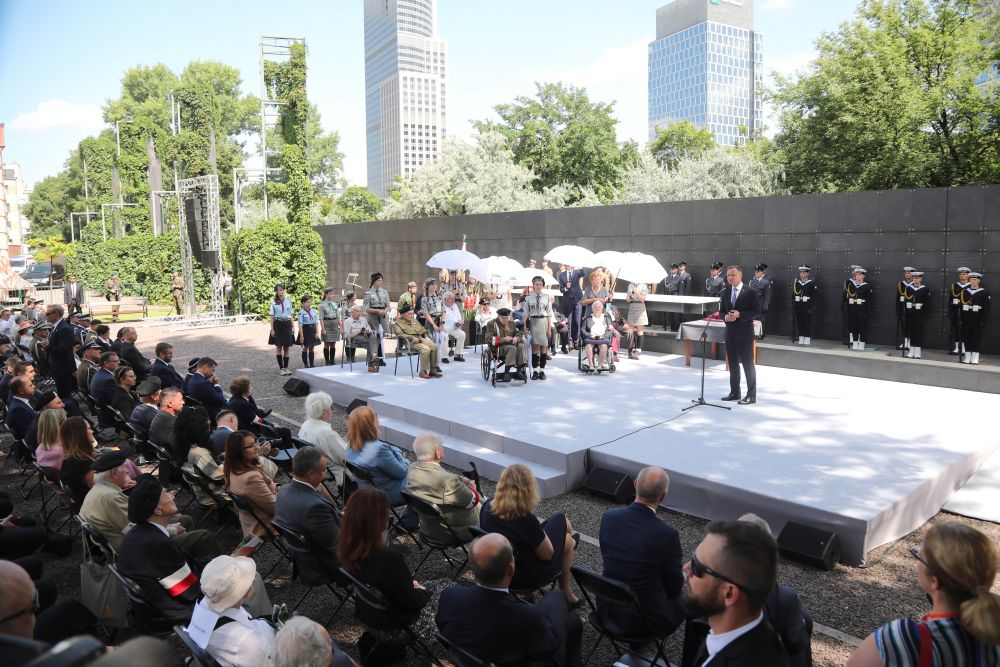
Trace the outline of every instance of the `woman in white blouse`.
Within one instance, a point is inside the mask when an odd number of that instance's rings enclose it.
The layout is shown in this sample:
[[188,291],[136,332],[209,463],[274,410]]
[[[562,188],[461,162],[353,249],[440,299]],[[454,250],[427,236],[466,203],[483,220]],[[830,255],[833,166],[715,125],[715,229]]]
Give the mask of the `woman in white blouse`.
[[[584,371],[598,368],[607,369],[607,361],[608,349],[615,333],[610,316],[605,312],[603,301],[596,300],[591,304],[592,312],[585,319],[582,326],[582,335],[587,354],[587,362],[583,367]],[[598,347],[598,366],[594,366],[594,347]]]

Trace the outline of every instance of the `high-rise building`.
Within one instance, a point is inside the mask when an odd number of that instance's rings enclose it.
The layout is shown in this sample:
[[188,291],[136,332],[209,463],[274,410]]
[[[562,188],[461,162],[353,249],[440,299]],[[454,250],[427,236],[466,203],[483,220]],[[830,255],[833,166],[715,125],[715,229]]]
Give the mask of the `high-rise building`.
[[719,145],[735,145],[761,130],[762,36],[753,29],[753,0],[676,0],[656,11],[656,38],[648,47],[648,124],[650,140],[655,138],[657,128],[686,120],[697,127],[710,129]]
[[446,135],[446,42],[437,36],[437,0],[364,0],[367,165],[368,187],[377,197],[384,198],[392,187],[395,177],[409,178],[418,167],[439,157]]

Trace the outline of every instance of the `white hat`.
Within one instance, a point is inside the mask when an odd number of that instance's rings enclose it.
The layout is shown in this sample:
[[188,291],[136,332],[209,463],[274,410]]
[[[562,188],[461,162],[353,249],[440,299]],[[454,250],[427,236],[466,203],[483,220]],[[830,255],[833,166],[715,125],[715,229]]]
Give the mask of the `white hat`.
[[200,582],[202,591],[205,596],[207,606],[212,612],[221,613],[226,609],[232,607],[241,601],[252,586],[256,573],[255,561],[250,558],[221,555],[212,560],[203,569]]

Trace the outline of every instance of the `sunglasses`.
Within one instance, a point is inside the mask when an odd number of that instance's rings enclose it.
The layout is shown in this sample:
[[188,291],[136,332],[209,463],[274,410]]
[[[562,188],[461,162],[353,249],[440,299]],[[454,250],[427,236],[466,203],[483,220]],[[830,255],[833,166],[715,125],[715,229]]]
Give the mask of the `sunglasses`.
[[929,567],[929,565],[925,559],[921,555],[922,550],[922,546],[920,545],[909,548],[909,553],[917,560],[924,565]]
[[40,606],[39,601],[39,594],[36,588],[33,599],[30,605],[15,613],[0,619],[0,625],[30,613],[33,614],[37,612]]
[[703,564],[698,559],[693,551],[690,559],[692,575],[698,578],[703,578],[706,574],[723,581],[729,583],[746,592],[751,592],[748,588]]

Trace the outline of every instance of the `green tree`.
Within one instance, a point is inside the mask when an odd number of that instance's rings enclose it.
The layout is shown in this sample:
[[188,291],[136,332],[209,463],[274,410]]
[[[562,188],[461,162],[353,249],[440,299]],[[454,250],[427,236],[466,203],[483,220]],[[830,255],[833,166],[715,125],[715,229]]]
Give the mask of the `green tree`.
[[501,122],[481,121],[473,123],[479,132],[497,131],[505,136],[516,163],[530,169],[534,175],[534,188],[539,191],[564,184],[573,185],[574,191],[567,204],[582,198],[584,189],[593,189],[602,202],[609,201],[620,181],[623,157],[618,147],[615,130],[617,121],[613,116],[613,104],[591,102],[585,89],[554,83],[536,84],[536,98],[518,97],[512,104],[502,104],[495,107]]
[[353,223],[374,220],[382,209],[382,202],[372,193],[364,187],[352,186],[337,198],[334,205],[334,211],[345,223]]
[[264,61],[264,78],[269,98],[282,101],[276,133],[280,140],[280,166],[282,170],[282,181],[269,185],[269,191],[288,205],[288,218],[290,222],[308,225],[310,220],[310,209],[312,201],[312,184],[309,177],[309,169],[307,157],[308,119],[310,109],[306,93],[306,52],[304,43],[296,43],[291,45],[288,59],[284,62]]
[[69,215],[73,210],[82,210],[75,207],[82,201],[73,190],[74,184],[67,169],[37,183],[30,197],[24,213],[32,222],[32,232],[42,238],[57,234],[67,240],[71,238]]
[[334,191],[342,175],[344,154],[339,150],[340,138],[339,133],[335,131],[327,132],[323,131],[320,113],[314,104],[310,104],[306,130],[307,152],[307,170],[314,189],[317,193],[330,194]]
[[26,240],[27,245],[33,249],[34,257],[40,262],[51,262],[60,256],[69,257],[75,255],[75,248],[73,244],[66,243],[60,234],[56,234],[45,237],[33,237]]
[[685,120],[667,126],[658,128],[656,138],[649,144],[649,151],[660,165],[674,168],[681,159],[689,157],[699,157],[715,146],[714,135],[706,128],[697,128]]
[[992,182],[1000,178],[1000,133],[997,96],[984,95],[975,85],[975,78],[989,67],[994,53],[982,46],[988,31],[972,0],[863,0],[854,19],[841,25],[837,32],[823,35],[817,42],[818,56],[806,73],[789,79],[779,77],[774,99],[780,110],[780,130],[775,139],[780,161],[786,165],[791,189],[798,192],[948,186]]

